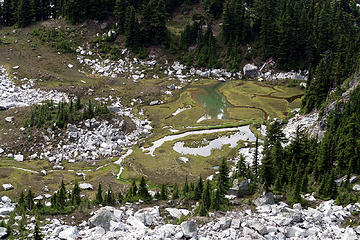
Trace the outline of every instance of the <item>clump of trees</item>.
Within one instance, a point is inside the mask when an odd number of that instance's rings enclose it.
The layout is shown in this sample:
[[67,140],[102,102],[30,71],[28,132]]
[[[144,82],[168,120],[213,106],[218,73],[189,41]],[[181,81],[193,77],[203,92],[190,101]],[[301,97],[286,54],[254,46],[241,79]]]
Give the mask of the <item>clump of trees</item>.
[[36,105],[31,112],[30,118],[25,121],[25,126],[41,128],[41,127],[54,129],[55,127],[62,128],[66,127],[68,123],[73,123],[84,120],[92,118],[96,116],[109,114],[109,111],[106,105],[95,102],[94,104],[90,99],[87,105],[82,104],[80,98],[77,98],[75,102],[72,98],[69,102],[61,102],[56,104],[52,101],[47,101],[41,105]]

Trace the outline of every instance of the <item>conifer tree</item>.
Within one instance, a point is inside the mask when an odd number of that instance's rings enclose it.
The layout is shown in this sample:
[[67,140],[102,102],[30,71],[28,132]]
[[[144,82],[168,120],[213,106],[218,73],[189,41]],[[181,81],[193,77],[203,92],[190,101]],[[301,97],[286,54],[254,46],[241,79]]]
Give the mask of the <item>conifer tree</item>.
[[81,201],[81,195],[80,197],[81,190],[77,181],[76,180],[72,191],[72,196],[71,200],[73,205],[80,205]]
[[177,184],[175,184],[174,187],[172,195],[172,199],[175,200],[179,198],[180,197],[179,194],[179,190]]
[[29,25],[31,23],[32,19],[32,15],[30,5],[30,1],[28,0],[19,0],[19,3],[17,15],[17,23],[19,27],[25,27]]
[[209,210],[211,206],[211,195],[210,182],[211,181],[207,180],[205,187],[203,190],[201,200],[206,210]]
[[13,13],[12,4],[12,0],[4,0],[3,5],[3,21],[5,26],[11,26],[13,23],[12,18],[14,11]]
[[96,196],[95,200],[96,198],[96,203],[98,204],[102,204],[103,202],[102,188],[101,183],[99,183],[97,192]]
[[194,200],[200,200],[203,192],[203,181],[201,177],[201,175],[199,179],[199,180],[195,188],[194,195]]
[[236,176],[239,178],[244,178],[248,177],[247,174],[247,167],[245,163],[245,157],[242,155],[240,155],[237,165],[237,172]]
[[26,207],[28,210],[32,210],[34,206],[34,196],[31,190],[32,189],[29,189],[27,194],[25,198],[26,206]]
[[200,201],[198,208],[198,212],[200,216],[206,216],[208,211],[207,210],[205,206],[204,205],[203,201]]
[[3,13],[3,8],[1,3],[0,5],[0,27],[4,26]]
[[185,197],[186,197],[187,193],[188,195],[189,189],[189,188],[187,176],[186,177],[185,182],[182,189],[182,196]]
[[295,185],[293,189],[292,193],[289,200],[292,203],[301,203],[302,199],[300,194],[301,192],[301,172],[299,167],[296,174],[296,176]]
[[111,185],[109,184],[107,193],[105,195],[104,203],[107,205],[114,205],[115,203],[115,199],[114,194],[112,190]]
[[124,29],[125,31],[124,35],[125,39],[125,46],[129,48],[134,51],[137,51],[140,47],[140,29],[138,21],[135,14],[135,10],[133,6],[128,6],[126,12],[126,17]]
[[63,180],[62,180],[59,191],[58,192],[56,201],[57,207],[59,207],[61,209],[65,208],[66,198],[66,190],[65,185]]
[[146,184],[145,178],[142,175],[139,187],[139,189],[138,193],[141,199],[145,201],[150,200],[151,198],[151,197],[148,191]]
[[130,189],[130,193],[132,197],[136,196],[138,192],[138,190],[135,179],[133,179],[132,184]]
[[258,175],[258,136],[256,136],[255,149],[253,157],[253,171],[255,175],[255,179]]
[[165,184],[162,184],[161,189],[160,196],[160,200],[167,200],[168,198],[168,193],[167,188]]
[[221,209],[220,208],[222,200],[221,187],[219,184],[213,195],[213,199],[211,201],[211,209],[216,210],[216,211]]
[[228,174],[229,176],[229,171],[227,163],[225,157],[224,159],[223,157],[222,162],[219,168],[219,179],[218,181],[220,186],[222,186],[223,191],[226,191],[229,187],[229,179]]
[[18,206],[20,207],[21,211],[25,210],[26,206],[25,199],[25,197],[23,190],[20,194],[20,196],[18,202]]
[[34,235],[34,240],[42,240],[42,235],[40,231],[38,221],[36,221],[34,231],[33,237]]
[[129,4],[128,0],[116,0],[115,4],[114,13],[114,14],[117,19],[118,28],[120,33],[124,33],[125,29],[126,13]]
[[120,192],[122,191],[119,191],[118,196],[118,201],[120,204],[123,203],[124,199],[124,197],[122,193]]

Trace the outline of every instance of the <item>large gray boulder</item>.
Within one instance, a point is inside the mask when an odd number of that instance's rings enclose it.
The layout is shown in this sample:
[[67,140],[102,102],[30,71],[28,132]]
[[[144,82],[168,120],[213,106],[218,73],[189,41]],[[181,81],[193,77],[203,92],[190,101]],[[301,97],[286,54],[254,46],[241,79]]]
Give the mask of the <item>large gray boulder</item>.
[[183,230],[184,237],[188,238],[192,238],[197,236],[197,226],[195,222],[191,221],[186,221],[182,223],[181,226],[182,232]]
[[110,225],[110,221],[118,221],[118,220],[110,209],[106,208],[102,208],[97,211],[94,216],[92,216],[89,220],[89,225],[92,227],[100,226],[101,227],[106,231],[109,231]]
[[259,75],[257,66],[256,66],[252,64],[246,64],[243,68],[243,72],[245,76],[250,77],[257,77]]
[[265,194],[261,196],[256,199],[255,199],[254,203],[256,206],[260,206],[269,204],[270,205],[275,204],[275,199],[273,193],[269,192],[265,193]]

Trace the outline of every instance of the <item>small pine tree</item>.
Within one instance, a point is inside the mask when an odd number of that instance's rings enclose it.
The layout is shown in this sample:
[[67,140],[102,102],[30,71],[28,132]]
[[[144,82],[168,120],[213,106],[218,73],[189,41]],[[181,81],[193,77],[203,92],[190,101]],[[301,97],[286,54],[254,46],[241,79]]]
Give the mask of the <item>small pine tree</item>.
[[81,195],[80,197],[81,190],[77,181],[76,180],[72,191],[72,193],[71,200],[73,205],[80,205],[81,201]]
[[36,221],[34,231],[33,237],[34,235],[34,240],[42,240],[42,235],[40,231],[39,224],[38,226],[38,221]]
[[139,187],[139,191],[138,193],[141,199],[145,201],[150,200],[151,198],[151,197],[148,191],[146,184],[145,178],[142,176]]
[[26,206],[26,207],[28,210],[32,210],[34,206],[34,196],[31,190],[30,188],[25,198]]
[[136,196],[138,191],[138,190],[135,179],[133,179],[132,184],[130,189],[130,193],[132,197]]
[[62,180],[59,191],[58,192],[56,201],[57,205],[57,207],[59,207],[61,209],[65,208],[66,200],[66,190],[65,185],[63,180]]
[[202,195],[203,189],[203,181],[201,175],[198,182],[198,183],[195,188],[194,193],[194,200],[200,200]]
[[96,200],[95,198],[97,204],[102,204],[103,202],[102,188],[101,183],[99,183],[97,192],[96,196]]
[[161,200],[167,200],[168,198],[168,193],[167,188],[165,184],[162,184],[161,188],[160,199]]
[[258,136],[256,136],[255,151],[253,157],[253,164],[252,164],[254,175],[255,173],[255,179],[258,175]]
[[202,194],[202,202],[206,210],[209,210],[211,206],[211,195],[210,182],[211,181],[207,180],[205,187]]
[[200,203],[198,207],[198,212],[200,216],[206,216],[208,211],[207,210],[205,206],[204,205],[203,201],[200,201]]
[[120,192],[122,191],[119,191],[118,196],[118,201],[120,204],[123,203],[124,199],[124,197],[122,193]]
[[178,199],[180,197],[179,194],[179,190],[177,184],[175,184],[173,189],[172,198],[174,200]]
[[229,176],[228,178],[229,173],[229,169],[227,164],[226,159],[222,159],[222,162],[219,168],[219,179],[218,181],[220,186],[222,186],[223,194],[229,187]]
[[112,191],[111,185],[109,183],[108,190],[105,196],[104,203],[107,205],[114,205],[115,201],[115,199],[114,195]]
[[239,178],[244,178],[248,177],[247,174],[247,168],[245,162],[245,157],[242,155],[241,154],[237,164],[237,172],[236,177]]
[[186,177],[185,182],[182,189],[182,196],[185,197],[186,197],[187,193],[188,195],[189,189],[189,188],[187,176]]
[[217,210],[215,211],[220,210],[221,202],[222,200],[221,191],[218,186],[218,189],[216,189],[213,195],[213,198],[211,202],[211,209],[215,210]]

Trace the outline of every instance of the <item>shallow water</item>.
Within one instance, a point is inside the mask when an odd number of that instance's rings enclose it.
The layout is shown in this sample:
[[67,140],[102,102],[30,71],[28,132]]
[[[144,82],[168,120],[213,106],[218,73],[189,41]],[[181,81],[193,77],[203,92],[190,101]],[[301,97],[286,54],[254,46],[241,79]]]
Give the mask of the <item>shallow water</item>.
[[226,112],[226,108],[230,106],[226,99],[218,90],[222,85],[224,83],[220,82],[213,85],[199,88],[199,90],[197,94],[197,98],[201,104],[202,104],[206,111],[206,115],[212,118],[213,119],[228,119],[228,117]]

